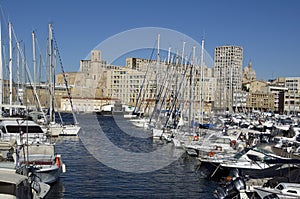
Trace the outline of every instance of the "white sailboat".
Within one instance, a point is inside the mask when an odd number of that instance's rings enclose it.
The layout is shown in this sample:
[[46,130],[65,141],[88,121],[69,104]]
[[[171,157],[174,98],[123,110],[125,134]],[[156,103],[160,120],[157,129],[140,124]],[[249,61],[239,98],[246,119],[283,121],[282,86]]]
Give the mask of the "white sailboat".
[[[49,80],[50,94],[50,122],[51,120],[49,127],[52,131],[52,136],[76,136],[80,130],[80,127],[73,109],[72,101],[66,79],[62,64],[61,59],[56,42],[53,38],[52,28],[52,24],[49,24],[48,28],[49,28],[49,59],[50,76]],[[55,103],[54,95],[55,91],[54,86],[55,68],[55,64],[56,56],[57,54],[60,62],[60,63],[66,86],[71,105],[74,122],[74,124],[64,124],[62,120],[60,124],[56,123],[55,120],[55,109],[54,111]],[[53,45],[54,41],[56,45],[55,52],[53,49]]]

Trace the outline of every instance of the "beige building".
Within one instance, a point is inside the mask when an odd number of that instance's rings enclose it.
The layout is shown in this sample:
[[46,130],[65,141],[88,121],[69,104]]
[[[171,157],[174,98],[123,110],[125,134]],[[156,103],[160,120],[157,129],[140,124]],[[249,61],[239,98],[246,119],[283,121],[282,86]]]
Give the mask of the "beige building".
[[[204,70],[203,81],[201,78],[200,68],[195,66],[191,72],[191,65],[185,66],[187,70],[184,81],[180,82],[183,72],[183,67],[176,66],[173,63],[170,65],[162,61],[158,65],[156,60],[151,60],[136,58],[126,58],[126,67],[108,65],[105,61],[101,60],[101,52],[96,50],[91,51],[91,60],[80,60],[80,71],[72,73],[64,73],[73,99],[73,106],[76,111],[83,111],[87,112],[101,110],[104,105],[111,104],[117,101],[132,106],[138,105],[143,112],[152,112],[158,92],[162,87],[161,93],[165,94],[165,104],[163,108],[169,108],[178,88],[181,87],[181,93],[178,98],[178,102],[183,103],[185,113],[188,114],[188,107],[192,104],[192,110],[195,115],[199,114],[202,107],[206,113],[210,113],[213,107],[217,107],[222,105],[228,108],[231,107],[240,110],[245,108],[249,110],[265,110],[279,112],[282,110],[286,112],[295,113],[299,112],[299,78],[279,78],[269,86],[266,82],[260,81],[255,79],[255,72],[252,68],[251,61],[244,70],[243,79],[248,82],[243,84],[248,92],[241,91],[242,79],[241,71],[242,53],[242,48],[234,46],[225,46],[216,48],[215,53],[215,67],[212,69],[204,66]],[[56,93],[57,97],[57,103],[62,110],[66,111],[70,111],[70,105],[66,90],[62,88],[61,92]],[[56,78],[56,86],[63,88],[64,82],[64,78],[62,74],[58,74]],[[285,103],[281,106],[282,96]]]
[[247,99],[247,103],[248,107],[247,108],[249,111],[258,110],[263,112],[268,111],[274,111],[274,97],[272,93],[268,92],[258,91],[254,91],[256,92],[250,92]]
[[[65,73],[65,77],[68,83],[69,88],[72,98],[73,106],[75,111],[87,111],[89,112],[94,111],[98,111],[100,105],[100,109],[102,105],[111,103],[114,100],[107,97],[107,71],[119,67],[115,66],[111,66],[106,63],[106,61],[101,60],[101,51],[97,50],[92,50],[90,56],[90,60],[80,60],[80,72],[73,72]],[[67,98],[67,92],[66,95],[62,96],[60,106],[61,110],[71,111],[71,107]],[[65,85],[64,77],[63,74],[58,74],[56,77],[56,85],[61,86]],[[84,101],[88,100],[88,102]]]
[[[106,62],[101,60],[101,51],[91,51],[91,60],[81,60],[80,65],[80,71],[75,73],[64,73],[69,85],[73,101],[73,106],[76,111],[91,111],[101,109],[103,105],[110,104],[117,100],[124,104],[134,106],[138,106],[142,112],[149,112],[153,109],[158,92],[161,91],[161,99],[165,97],[164,109],[170,108],[172,99],[174,99],[178,89],[181,88],[177,101],[183,103],[183,107],[187,107],[192,104],[194,114],[199,114],[201,105],[205,112],[210,113],[212,109],[212,105],[215,99],[215,95],[217,79],[213,77],[213,70],[204,65],[204,77],[202,81],[201,77],[200,68],[195,66],[191,72],[191,66],[177,66],[173,63],[170,65],[164,62],[157,64],[157,60],[150,60],[138,58],[126,58],[126,67],[111,66],[106,64]],[[65,111],[70,111],[70,105],[67,96],[64,95],[60,104],[61,109]],[[64,78],[62,74],[58,74],[56,78],[56,83],[60,86],[64,85]],[[187,72],[182,80],[183,71],[183,67],[187,67]],[[193,96],[190,101],[191,91]],[[189,109],[185,108],[185,112]]]
[[[145,79],[145,72],[134,70],[130,68],[120,67],[120,68],[108,71],[107,72],[107,98],[114,98],[120,100],[122,104],[126,104],[134,106],[136,104],[141,87],[144,81],[144,89],[142,89],[143,93],[140,94],[140,97],[144,97],[145,101],[154,100],[155,98],[155,89],[154,85],[149,84],[150,79],[149,74]],[[143,91],[147,88],[148,92]]]
[[254,92],[261,91],[268,92],[267,86],[269,85],[265,82],[261,80],[256,80],[249,82],[249,90],[250,92]]
[[299,114],[300,110],[300,77],[280,77],[271,82],[271,85],[275,86],[279,89],[281,89],[281,91],[277,91],[278,93],[279,99],[281,99],[279,103],[280,105],[279,111],[280,113],[293,114]]

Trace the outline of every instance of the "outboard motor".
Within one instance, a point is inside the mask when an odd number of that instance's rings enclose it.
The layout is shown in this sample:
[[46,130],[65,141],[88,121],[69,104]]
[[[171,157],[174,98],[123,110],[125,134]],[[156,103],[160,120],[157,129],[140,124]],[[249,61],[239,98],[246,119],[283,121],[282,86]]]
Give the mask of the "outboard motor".
[[217,188],[214,192],[214,196],[219,199],[233,198],[239,194],[240,190],[242,190],[246,188],[244,180],[240,177],[238,177],[234,180],[233,180],[225,185],[224,189],[223,189],[220,187]]
[[246,187],[244,180],[242,178],[238,177],[239,178],[236,178],[233,182],[235,189],[239,191],[245,189]]
[[219,187],[214,191],[214,193],[213,194],[215,198],[221,199],[225,199],[227,197],[227,193],[225,192],[223,188]]
[[229,195],[231,199],[232,197],[237,195],[238,193],[239,195],[239,191],[245,189],[245,183],[243,179],[239,177],[237,177],[237,178],[229,183],[226,187],[226,190],[228,197]]
[[230,175],[232,178],[236,177],[236,178],[240,176],[239,171],[237,168],[235,168],[230,171]]

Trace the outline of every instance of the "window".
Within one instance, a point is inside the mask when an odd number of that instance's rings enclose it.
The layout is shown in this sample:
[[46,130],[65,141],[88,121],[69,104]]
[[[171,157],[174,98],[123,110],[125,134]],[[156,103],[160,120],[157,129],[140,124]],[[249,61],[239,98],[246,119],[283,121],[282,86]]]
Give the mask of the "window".
[[32,133],[43,133],[42,129],[40,128],[42,127],[36,126],[7,126],[7,131],[10,133],[20,133],[22,130],[25,134],[25,132]]
[[287,193],[290,193],[297,194],[297,191],[293,190],[287,190]]

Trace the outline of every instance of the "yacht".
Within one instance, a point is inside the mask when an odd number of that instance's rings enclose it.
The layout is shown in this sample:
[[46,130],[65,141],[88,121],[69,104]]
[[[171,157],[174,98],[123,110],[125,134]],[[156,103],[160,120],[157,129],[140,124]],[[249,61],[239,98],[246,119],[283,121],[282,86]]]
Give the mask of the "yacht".
[[[223,170],[227,170],[229,171],[233,169],[238,169],[243,175],[247,175],[251,178],[265,178],[283,175],[289,172],[293,168],[299,168],[300,160],[282,157],[274,154],[267,150],[262,146],[258,147],[248,148],[239,153],[236,154],[233,159],[230,159],[221,163],[220,166]],[[270,147],[269,145],[265,147]]]
[[279,183],[275,188],[265,187],[254,187],[254,191],[262,198],[277,198],[275,197],[282,199],[280,198],[291,199],[299,199],[300,197],[300,184],[298,183]]
[[0,132],[1,140],[4,141],[9,141],[13,139],[17,141],[18,145],[24,144],[28,144],[42,142],[46,140],[46,133],[42,130],[41,126],[36,123],[33,121],[20,118],[5,118],[2,120],[0,120]]

